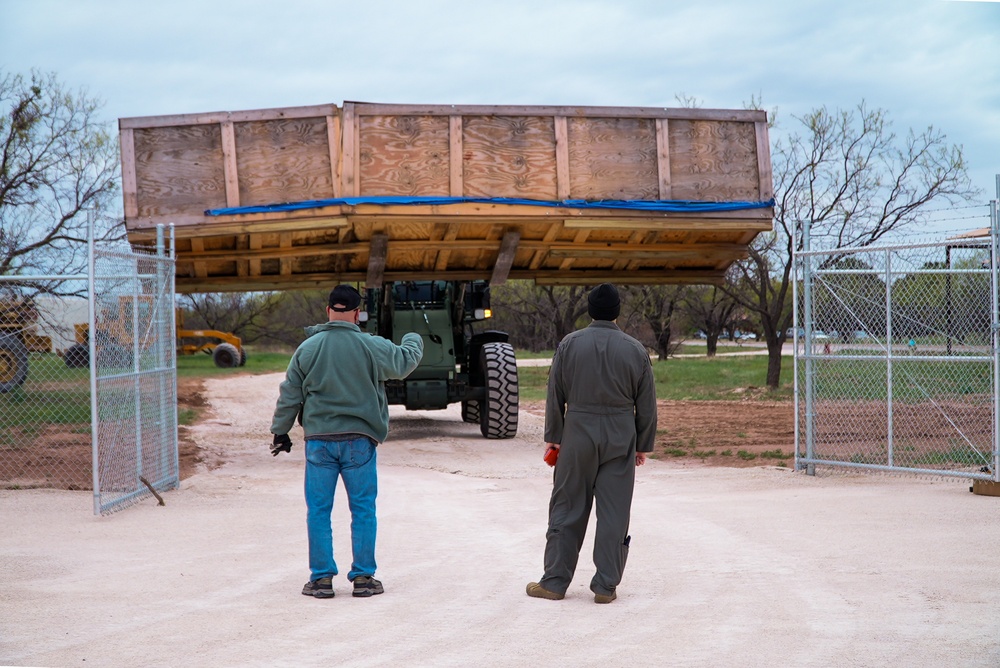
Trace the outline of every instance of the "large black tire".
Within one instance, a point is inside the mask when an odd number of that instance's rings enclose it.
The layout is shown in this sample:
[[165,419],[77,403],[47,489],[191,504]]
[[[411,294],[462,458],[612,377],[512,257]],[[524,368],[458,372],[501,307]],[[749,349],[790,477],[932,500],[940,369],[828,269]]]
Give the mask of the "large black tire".
[[213,360],[216,366],[220,368],[234,368],[239,366],[240,358],[240,354],[238,350],[234,345],[227,343],[221,343],[214,348],[213,355]]
[[461,413],[463,422],[468,423],[476,424],[480,422],[480,417],[479,402],[474,400],[464,401],[461,404]]
[[240,349],[240,355],[239,366],[242,367],[246,365],[248,355],[246,350],[243,346]]
[[89,367],[89,346],[84,344],[77,343],[73,345],[65,351],[63,358],[65,365],[70,368],[84,368]]
[[512,346],[507,343],[494,342],[485,344],[481,351],[481,362],[486,382],[486,399],[480,405],[480,428],[483,436],[490,439],[500,439],[511,438],[516,435],[518,418],[518,379],[515,354]]
[[22,385],[27,376],[29,360],[28,352],[20,336],[16,334],[0,334],[0,393],[6,393]]

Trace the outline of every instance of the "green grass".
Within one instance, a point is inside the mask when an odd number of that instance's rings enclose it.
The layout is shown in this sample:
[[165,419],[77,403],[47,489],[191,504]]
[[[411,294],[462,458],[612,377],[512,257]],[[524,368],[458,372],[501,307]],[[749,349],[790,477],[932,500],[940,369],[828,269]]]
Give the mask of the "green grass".
[[286,371],[291,355],[287,353],[265,352],[255,352],[251,349],[248,353],[246,365],[242,367],[223,369],[216,367],[210,355],[200,353],[193,355],[177,356],[177,372],[179,377],[215,377],[245,374],[259,374]]
[[[780,388],[773,392],[765,390],[767,358],[764,354],[754,356],[703,358],[674,358],[653,363],[657,397],[666,400],[711,400],[724,401],[741,400],[748,397],[775,400],[790,400],[793,392],[792,357],[784,357]],[[518,371],[520,398],[526,401],[539,401],[545,399],[549,367],[520,367]],[[759,392],[747,394],[749,388],[755,388]]]

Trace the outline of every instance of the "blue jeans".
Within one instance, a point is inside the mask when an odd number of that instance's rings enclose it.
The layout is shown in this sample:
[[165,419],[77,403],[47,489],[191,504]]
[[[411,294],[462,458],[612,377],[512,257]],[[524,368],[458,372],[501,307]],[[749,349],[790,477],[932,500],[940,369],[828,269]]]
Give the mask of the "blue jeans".
[[353,563],[347,578],[352,581],[358,576],[373,576],[376,569],[375,557],[377,476],[376,471],[376,446],[366,436],[353,439],[340,441],[307,440],[305,444],[306,459],[305,476],[305,498],[307,506],[307,523],[311,580],[337,575],[338,571],[334,558],[331,516],[338,476],[342,476],[352,518],[351,527]]

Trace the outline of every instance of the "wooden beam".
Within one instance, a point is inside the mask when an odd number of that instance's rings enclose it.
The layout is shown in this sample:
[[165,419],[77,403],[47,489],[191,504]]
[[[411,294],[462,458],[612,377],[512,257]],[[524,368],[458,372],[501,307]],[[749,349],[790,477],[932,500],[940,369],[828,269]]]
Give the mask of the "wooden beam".
[[382,286],[386,262],[388,245],[388,236],[383,233],[372,235],[370,245],[366,281],[366,288],[376,288]]
[[658,169],[659,199],[664,200],[668,200],[672,199],[672,187],[668,125],[668,119],[662,118],[656,120],[657,165]]
[[341,145],[342,137],[341,120],[339,115],[334,114],[326,116],[328,144],[331,168],[331,174],[333,189],[333,197],[338,198],[342,196],[342,172]]
[[757,160],[760,188],[760,201],[767,201],[773,197],[773,178],[767,124],[766,119],[755,123],[755,133]]
[[343,125],[342,129],[343,135],[342,168],[342,192],[344,197],[356,197],[358,193],[358,169],[359,165],[358,146],[358,124],[355,112],[355,105],[351,103],[345,103],[343,109]]
[[[583,244],[587,239],[591,231],[590,229],[582,229],[578,230],[574,239],[574,244],[576,245]],[[559,269],[562,271],[566,271],[570,269],[573,263],[573,258],[564,258],[560,264]]]
[[449,191],[452,197],[464,197],[464,175],[463,120],[461,116],[449,116],[449,180],[450,184]]
[[223,157],[223,166],[227,207],[235,207],[240,206],[238,175],[234,125],[232,121],[228,120],[221,123],[221,138]]
[[133,219],[139,216],[137,193],[137,183],[135,159],[134,133],[133,129],[121,129],[120,134],[120,146],[122,165],[122,183],[124,206],[124,212],[126,219]]
[[520,232],[516,230],[509,230],[503,237],[497,259],[494,264],[493,270],[490,281],[490,285],[501,285],[506,281],[512,265],[517,249],[520,236]]
[[130,129],[216,124],[226,121],[239,122],[322,117],[337,113],[337,106],[333,104],[230,112],[217,112],[152,116],[125,118],[119,119],[119,128]]
[[570,180],[568,127],[567,117],[563,116],[554,116],[555,152],[557,199],[561,201],[569,199],[571,195]]
[[249,272],[251,276],[259,276],[261,272],[261,264],[260,259],[254,259],[250,254],[250,252],[262,250],[262,239],[260,234],[251,234],[249,237],[249,252],[247,254],[249,256]]
[[766,117],[766,112],[758,110],[745,110],[647,107],[519,105],[429,105],[349,102],[344,101],[344,109],[350,104],[359,116],[391,116],[395,115],[412,116],[450,116],[458,114],[465,116],[562,116],[576,118],[666,118],[671,119],[755,122]]
[[[205,262],[194,261],[193,266],[195,278],[207,278],[207,266]],[[204,252],[203,240],[199,238],[191,240],[192,253],[196,254]]]
[[724,220],[681,218],[666,220],[623,219],[575,218],[562,221],[567,229],[571,229],[648,230],[683,230],[698,229],[722,231],[742,231],[746,230],[765,231],[772,231],[772,220]]
[[[281,275],[288,276],[292,274],[292,262],[290,257],[282,257],[279,261],[279,271]],[[288,249],[292,248],[292,238],[290,233],[284,233],[279,235],[279,246],[284,249]]]

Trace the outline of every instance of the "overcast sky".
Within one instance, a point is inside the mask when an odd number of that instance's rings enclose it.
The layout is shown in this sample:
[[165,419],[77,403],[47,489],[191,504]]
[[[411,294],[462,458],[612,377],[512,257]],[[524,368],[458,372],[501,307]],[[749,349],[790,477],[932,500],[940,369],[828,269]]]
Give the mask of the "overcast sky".
[[[106,118],[296,106],[349,101],[445,104],[531,104],[677,107],[679,97],[692,98],[705,108],[741,108],[754,97],[778,117],[772,138],[796,126],[794,118],[818,107],[851,108],[862,102],[886,109],[898,134],[934,125],[965,150],[974,184],[983,191],[982,203],[996,197],[996,174],[1000,173],[1000,2],[961,0],[475,0],[279,0],[162,0],[148,3],[131,0],[0,0],[0,69],[27,74],[32,68],[55,72],[63,83],[104,100]],[[941,211],[931,229],[964,230],[988,225],[987,207]]]

